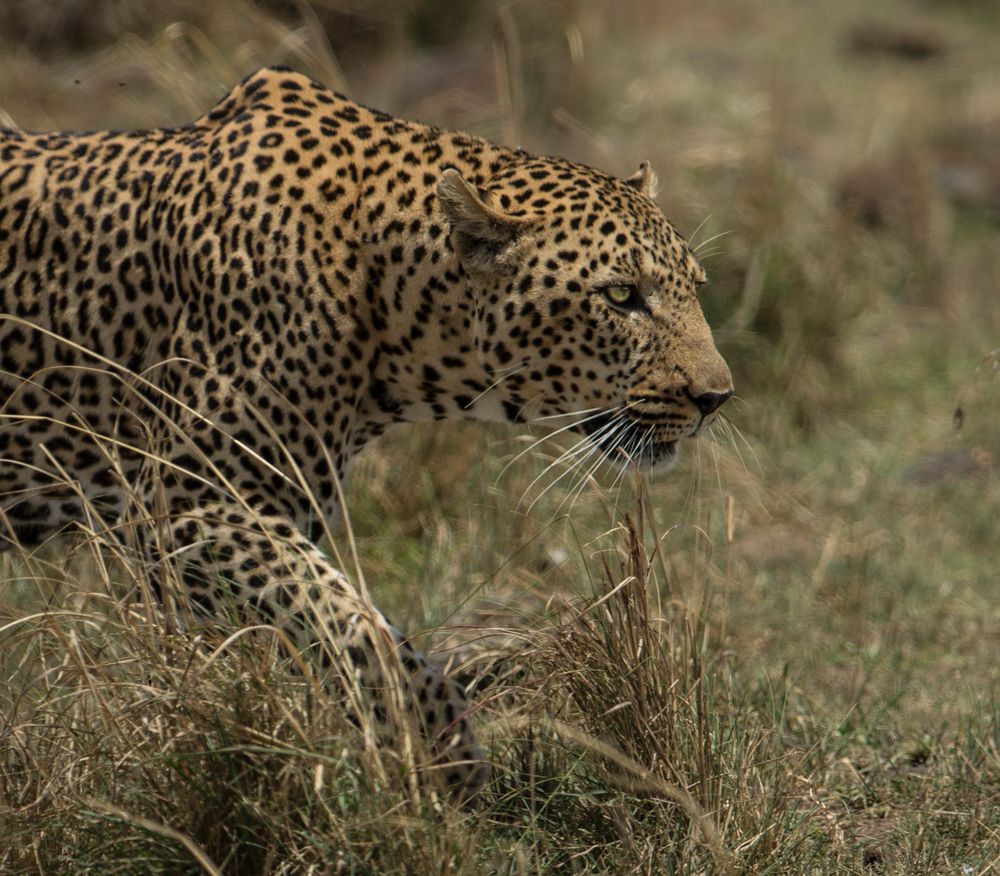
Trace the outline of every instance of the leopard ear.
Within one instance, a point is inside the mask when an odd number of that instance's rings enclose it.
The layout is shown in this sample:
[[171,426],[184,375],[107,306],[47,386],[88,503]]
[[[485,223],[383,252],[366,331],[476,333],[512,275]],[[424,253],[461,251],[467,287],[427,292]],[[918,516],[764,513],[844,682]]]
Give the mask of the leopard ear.
[[529,218],[510,216],[488,205],[478,191],[453,168],[447,168],[442,174],[437,185],[437,195],[444,213],[452,225],[452,242],[464,267],[468,270],[474,271],[495,268],[523,232],[533,224]]
[[652,169],[649,161],[643,161],[640,165],[638,171],[624,181],[635,188],[642,194],[651,199],[655,198],[659,190],[659,182],[656,174]]

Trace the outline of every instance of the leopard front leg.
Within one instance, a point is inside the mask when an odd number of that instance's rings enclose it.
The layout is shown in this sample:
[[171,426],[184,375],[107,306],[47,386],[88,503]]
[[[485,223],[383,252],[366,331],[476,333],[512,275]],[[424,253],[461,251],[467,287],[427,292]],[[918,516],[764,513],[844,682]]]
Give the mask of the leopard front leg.
[[416,714],[436,764],[441,765],[446,783],[466,798],[476,793],[489,777],[489,767],[472,731],[468,715],[470,706],[461,687],[414,649],[405,640],[313,543],[282,516],[258,515],[240,507],[219,504],[187,510],[170,521],[169,534],[187,600],[201,612],[218,616],[234,606],[248,619],[260,621],[282,630],[297,650],[318,668],[326,686],[366,713],[383,742],[395,735],[394,715]]

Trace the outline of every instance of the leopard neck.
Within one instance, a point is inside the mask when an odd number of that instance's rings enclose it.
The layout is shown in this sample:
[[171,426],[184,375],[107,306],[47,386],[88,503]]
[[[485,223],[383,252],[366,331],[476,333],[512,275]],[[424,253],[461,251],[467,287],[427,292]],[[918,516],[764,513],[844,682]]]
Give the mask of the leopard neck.
[[368,270],[365,294],[371,299],[372,323],[378,348],[363,415],[374,424],[452,418],[506,421],[511,417],[497,394],[489,390],[495,380],[480,366],[474,339],[476,302],[450,240],[450,226],[439,205],[435,189],[441,171],[454,166],[473,185],[485,187],[493,175],[523,159],[523,153],[468,136],[425,129],[440,148],[431,167],[425,167],[396,200],[396,210],[384,212],[366,224],[362,236],[362,258]]

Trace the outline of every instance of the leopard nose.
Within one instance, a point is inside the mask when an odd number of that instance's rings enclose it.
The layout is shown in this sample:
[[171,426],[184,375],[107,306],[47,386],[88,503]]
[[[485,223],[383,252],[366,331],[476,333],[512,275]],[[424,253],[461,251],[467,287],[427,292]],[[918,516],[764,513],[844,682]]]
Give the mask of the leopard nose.
[[732,389],[723,393],[709,392],[695,396],[688,392],[688,396],[698,409],[704,418],[718,410],[733,394]]

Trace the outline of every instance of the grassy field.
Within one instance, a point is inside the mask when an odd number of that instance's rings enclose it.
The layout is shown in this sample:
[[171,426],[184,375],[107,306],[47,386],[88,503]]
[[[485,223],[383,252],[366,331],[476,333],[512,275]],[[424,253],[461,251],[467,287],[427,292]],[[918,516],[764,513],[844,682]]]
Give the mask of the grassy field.
[[418,0],[224,3],[9,0],[0,10],[0,120],[29,129],[151,126],[184,122],[203,112],[243,74],[268,63],[289,63],[373,106],[627,173],[649,158],[661,177],[663,210],[697,246],[712,280],[703,300],[739,395],[710,438],[690,446],[673,474],[643,485],[602,472],[576,490],[547,465],[558,455],[558,438],[524,452],[537,437],[461,423],[405,427],[386,435],[356,466],[348,502],[363,575],[379,606],[429,648],[497,677],[477,695],[496,778],[476,807],[455,808],[412,786],[394,753],[366,747],[264,640],[199,643],[168,633],[133,610],[128,582],[145,574],[68,538],[29,559],[0,559],[0,873],[869,873],[981,875],[1000,872],[1000,375],[1000,10],[971,0],[511,2]]

